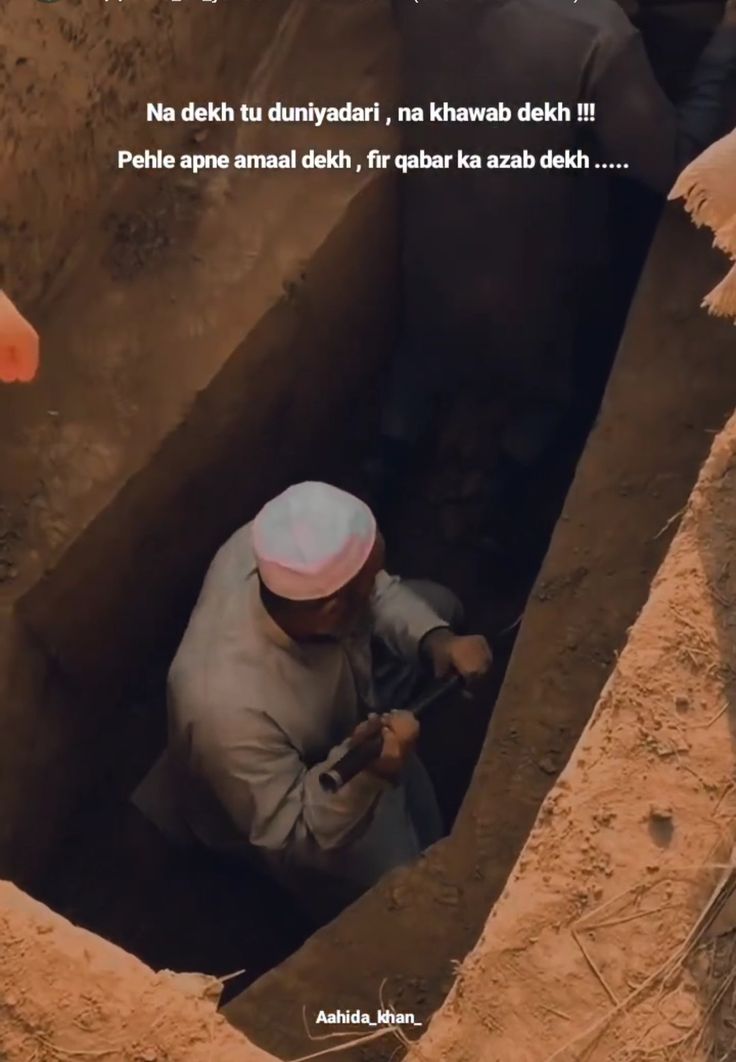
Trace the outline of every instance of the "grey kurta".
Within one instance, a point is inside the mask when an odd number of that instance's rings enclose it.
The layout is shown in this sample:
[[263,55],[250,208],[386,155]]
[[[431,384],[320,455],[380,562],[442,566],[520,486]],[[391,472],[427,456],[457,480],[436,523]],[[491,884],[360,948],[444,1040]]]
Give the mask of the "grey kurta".
[[381,571],[376,581],[369,626],[347,642],[294,643],[277,627],[261,603],[249,525],[238,531],[221,549],[212,564],[169,675],[168,697],[169,725],[168,762],[174,779],[178,812],[195,838],[217,851],[254,857],[287,885],[297,889],[314,874],[352,884],[356,893],[374,882],[381,873],[419,854],[421,843],[411,811],[411,801],[433,793],[418,761],[411,764],[408,782],[395,787],[366,772],[332,796],[322,791],[317,776],[345,750],[345,741],[369,708],[401,705],[377,705],[371,658],[371,636],[379,637],[398,658],[416,664],[419,642],[429,631],[448,624],[400,580]]

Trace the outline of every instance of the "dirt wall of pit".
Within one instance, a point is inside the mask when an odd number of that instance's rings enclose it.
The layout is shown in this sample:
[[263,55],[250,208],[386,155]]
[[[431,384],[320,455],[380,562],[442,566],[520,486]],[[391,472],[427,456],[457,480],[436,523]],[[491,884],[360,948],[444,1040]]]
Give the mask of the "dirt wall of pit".
[[[37,869],[63,820],[95,774],[102,775],[116,755],[113,720],[131,673],[158,652],[164,630],[175,636],[182,600],[191,600],[207,561],[224,538],[273,493],[301,474],[307,458],[329,444],[392,347],[397,263],[394,185],[354,171],[205,173],[200,181],[141,172],[119,189],[107,209],[120,222],[112,229],[99,224],[86,244],[86,258],[34,320],[44,340],[43,372],[32,388],[0,390],[3,507],[0,511],[0,707],[4,737],[0,751],[0,865],[4,874],[24,881]],[[386,6],[378,0],[345,5],[328,0],[294,0],[241,90],[248,102],[392,102],[396,87],[395,55]],[[208,149],[253,152],[342,146],[355,152],[390,145],[389,131],[366,127],[263,127],[203,130]],[[190,129],[176,127],[181,146],[190,140]]]
[[177,127],[146,123],[145,106],[150,99],[180,106],[190,101],[227,100],[239,96],[264,52],[269,49],[282,17],[293,5],[290,0],[242,0],[237,4],[193,4],[179,6],[171,2],[88,4],[81,0],[50,4],[4,0],[0,25],[0,89],[3,101],[0,129],[3,162],[0,177],[0,284],[25,308],[34,308],[40,296],[54,292],[68,274],[70,251],[76,261],[82,260],[96,220],[102,218],[120,183],[117,149],[169,148],[176,143]]
[[0,1056],[6,1062],[57,1062],[61,1058],[114,1058],[122,1062],[154,1062],[163,1058],[191,1062],[268,1062],[271,1058],[229,1027],[215,1012],[219,986],[210,978],[153,972],[138,960],[106,941],[73,926],[5,881],[0,883],[0,930],[3,942],[3,961],[0,968]]
[[731,863],[736,819],[733,778],[736,765],[736,693],[734,531],[736,512],[736,417],[716,440],[665,562],[572,759],[544,803],[520,859],[476,946],[461,968],[451,996],[434,1019],[415,1058],[441,1058],[445,1062],[511,1059],[523,1062],[562,1062],[581,1057],[597,1062],[615,1058],[698,1061],[733,1055],[734,910],[732,904],[718,924],[711,902],[724,864]]

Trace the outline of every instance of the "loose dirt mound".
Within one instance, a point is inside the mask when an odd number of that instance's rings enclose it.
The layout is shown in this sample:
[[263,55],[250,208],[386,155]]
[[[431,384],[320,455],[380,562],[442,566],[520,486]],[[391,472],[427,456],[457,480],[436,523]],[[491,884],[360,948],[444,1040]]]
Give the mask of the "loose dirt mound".
[[194,1062],[268,1062],[269,1057],[233,1030],[216,1012],[219,985],[209,979],[186,975],[156,974],[133,957],[100,938],[75,927],[5,882],[0,885],[0,938],[2,942],[2,962],[0,966],[0,1057],[6,1062],[53,1062],[73,1058],[107,1058],[122,1062],[158,1062],[178,1060]]
[[736,421],[734,417],[716,442],[671,549],[575,755],[545,803],[515,871],[490,918],[480,942],[461,969],[454,989],[412,1058],[462,1062],[567,1062],[574,1059],[626,1062],[730,1058],[728,1032],[736,979],[733,924],[727,908],[715,930],[707,925],[733,886],[720,880],[731,851],[736,795],[734,788],[736,705],[736,575],[734,557],[736,530]]

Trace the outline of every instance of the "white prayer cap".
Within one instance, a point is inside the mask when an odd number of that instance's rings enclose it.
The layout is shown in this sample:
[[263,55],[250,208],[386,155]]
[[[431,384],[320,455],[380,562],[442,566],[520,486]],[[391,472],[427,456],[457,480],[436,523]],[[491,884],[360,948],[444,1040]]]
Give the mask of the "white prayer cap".
[[253,547],[260,576],[265,586],[274,593],[289,600],[313,600],[332,595],[348,583],[362,569],[374,546],[377,534],[376,521],[369,507],[356,497],[331,485],[318,482],[304,482],[290,487],[265,505],[255,519],[253,527]]

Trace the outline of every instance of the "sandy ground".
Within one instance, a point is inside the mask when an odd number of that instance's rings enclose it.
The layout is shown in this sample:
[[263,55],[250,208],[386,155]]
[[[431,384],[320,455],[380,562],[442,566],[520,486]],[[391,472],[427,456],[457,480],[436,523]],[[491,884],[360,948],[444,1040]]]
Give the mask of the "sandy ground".
[[57,1062],[74,1058],[107,1058],[122,1062],[266,1062],[270,1057],[250,1044],[216,1013],[219,985],[204,977],[157,974],[112,944],[75,927],[5,882],[0,884],[0,934],[2,941],[2,962],[0,966],[0,1057],[6,1062]]
[[736,422],[733,418],[715,444],[672,547],[578,748],[544,805],[515,870],[474,951],[460,969],[454,990],[412,1057],[457,1062],[570,1062],[584,1059],[617,1062],[725,1059],[733,1057],[734,949],[736,921],[727,912],[720,925],[711,929],[713,892],[731,850],[736,803],[734,799],[736,696],[734,529],[736,525]]

